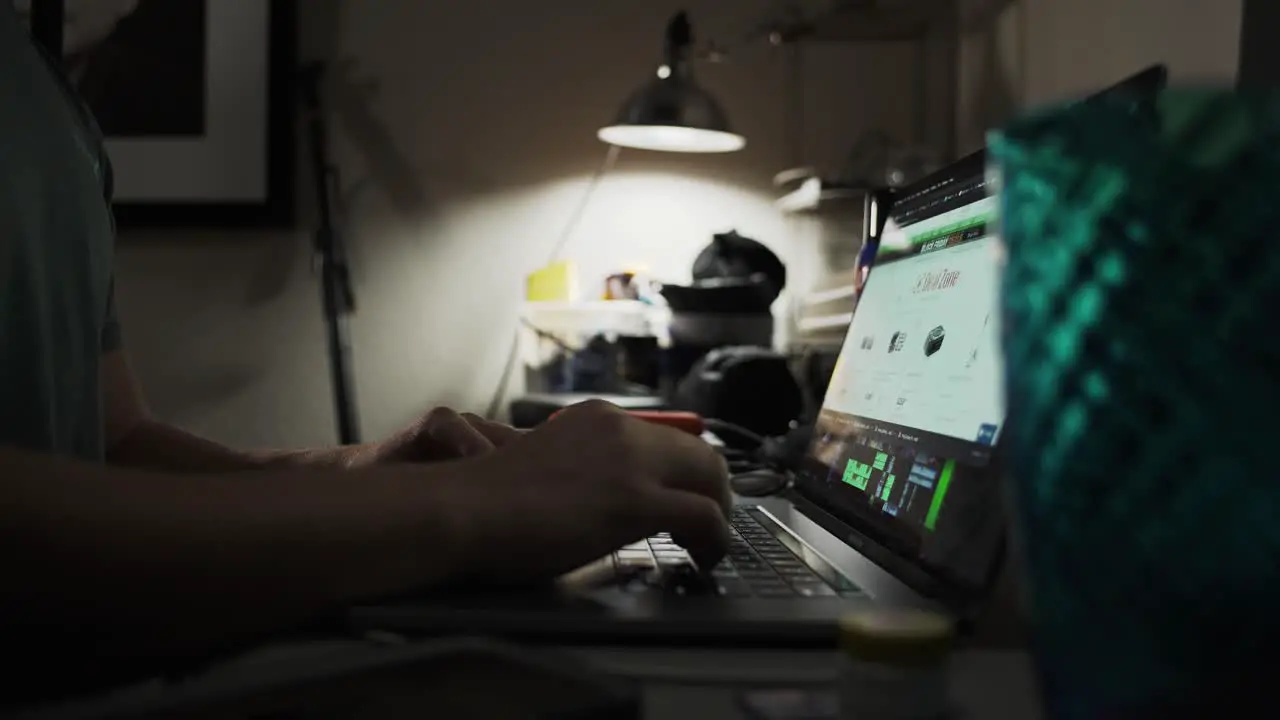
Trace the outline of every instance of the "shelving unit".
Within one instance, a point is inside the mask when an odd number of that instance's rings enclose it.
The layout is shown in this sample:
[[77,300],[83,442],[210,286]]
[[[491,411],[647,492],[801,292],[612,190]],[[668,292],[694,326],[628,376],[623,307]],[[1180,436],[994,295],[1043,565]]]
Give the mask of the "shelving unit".
[[[918,57],[908,91],[914,116],[910,132],[893,132],[897,140],[930,148],[935,162],[950,162],[957,154],[960,47],[962,30],[977,17],[988,17],[1014,0],[798,0],[757,25],[756,37],[765,37],[773,45],[824,43],[911,43]],[[798,357],[832,356],[837,352],[852,319],[855,304],[854,269],[828,271],[808,295],[798,299],[793,306],[791,352]],[[810,167],[780,171],[773,181],[780,194],[774,205],[784,213],[814,213],[835,227],[861,217],[869,188],[827,177]]]
[[[959,81],[957,72],[961,10],[974,6],[1004,5],[1012,0],[796,0],[757,23],[753,36],[766,37],[774,45],[802,43],[912,43],[917,47],[920,57],[913,84],[915,121],[910,142],[929,146],[937,161],[948,162],[956,152],[956,103]],[[808,194],[787,194],[778,203],[787,211],[811,209],[816,194],[817,201],[847,198],[846,188],[828,187],[824,185],[815,193],[812,187],[801,188]]]
[[813,333],[830,330],[839,330],[843,332],[852,321],[852,312],[808,318],[801,318],[797,323],[797,329],[802,333]]
[[796,334],[793,345],[824,348],[838,347],[852,318],[855,302],[854,269],[831,274],[822,287],[798,299],[794,321]]
[[811,212],[836,203],[846,203],[851,202],[860,204],[867,193],[866,189],[836,184],[815,176],[801,182],[798,187],[775,200],[775,207],[785,213]]

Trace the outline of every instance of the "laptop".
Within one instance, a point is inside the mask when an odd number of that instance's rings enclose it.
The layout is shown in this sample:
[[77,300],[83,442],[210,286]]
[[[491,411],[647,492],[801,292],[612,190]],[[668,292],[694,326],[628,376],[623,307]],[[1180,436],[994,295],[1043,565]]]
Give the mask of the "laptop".
[[689,583],[690,558],[664,534],[621,549],[547,592],[501,591],[396,600],[351,609],[348,619],[360,629],[554,638],[558,642],[635,642],[754,645],[829,646],[836,641],[839,616],[876,603],[940,609],[963,621],[975,614],[1001,562],[1005,528],[997,448],[1005,420],[997,305],[998,253],[992,231],[995,200],[989,196],[983,155],[979,152],[903,190],[892,203],[876,259],[851,322],[807,452],[789,491],[777,498],[741,500],[732,513],[733,539],[727,558]]

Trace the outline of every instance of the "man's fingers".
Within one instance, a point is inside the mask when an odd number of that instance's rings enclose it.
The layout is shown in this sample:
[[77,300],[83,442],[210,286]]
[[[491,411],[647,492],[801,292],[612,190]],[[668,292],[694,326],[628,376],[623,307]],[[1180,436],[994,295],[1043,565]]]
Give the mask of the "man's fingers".
[[436,409],[429,414],[423,426],[423,441],[437,454],[449,457],[468,457],[482,454],[492,451],[495,446],[487,437],[456,412],[446,409]]
[[488,420],[472,413],[464,413],[460,416],[470,425],[488,440],[494,447],[501,447],[523,436],[523,432],[503,423]]
[[716,500],[702,495],[674,490],[660,490],[653,500],[654,518],[663,531],[670,533],[674,542],[687,550],[700,568],[708,570],[720,561],[729,547],[730,531],[725,512]]
[[729,486],[728,464],[720,454],[703,440],[670,428],[655,427],[652,441],[647,452],[652,460],[658,463],[660,480],[666,488],[698,494],[716,501],[726,514],[732,506],[732,496]]

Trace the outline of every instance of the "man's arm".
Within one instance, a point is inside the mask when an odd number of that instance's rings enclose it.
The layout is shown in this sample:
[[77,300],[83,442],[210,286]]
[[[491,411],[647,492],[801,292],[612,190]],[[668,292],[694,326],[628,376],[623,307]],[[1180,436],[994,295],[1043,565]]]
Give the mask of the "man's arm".
[[505,425],[438,407],[383,442],[305,450],[240,451],[219,444],[157,421],[151,416],[124,353],[117,347],[103,355],[101,366],[104,410],[104,429],[108,461],[115,465],[180,473],[230,472],[293,467],[317,467],[349,469],[375,464],[431,462],[484,454],[519,437],[521,432]]
[[[0,637],[6,638],[3,654],[34,664],[43,649],[51,648],[50,662],[94,661],[101,671],[114,663],[197,653],[292,624],[355,600],[451,581],[462,569],[471,542],[461,535],[469,527],[452,515],[457,502],[443,486],[458,486],[452,475],[478,471],[467,462],[359,470],[354,484],[350,473],[317,469],[175,476],[138,470],[97,466],[0,446],[0,560],[8,580],[0,584]],[[414,548],[449,548],[448,552],[413,552]]]
[[152,417],[124,352],[118,349],[104,355],[101,364],[101,383],[103,390],[104,430],[108,461],[116,465],[182,473],[229,472],[300,466],[346,468],[372,447],[367,445],[304,450],[239,451],[157,421]]

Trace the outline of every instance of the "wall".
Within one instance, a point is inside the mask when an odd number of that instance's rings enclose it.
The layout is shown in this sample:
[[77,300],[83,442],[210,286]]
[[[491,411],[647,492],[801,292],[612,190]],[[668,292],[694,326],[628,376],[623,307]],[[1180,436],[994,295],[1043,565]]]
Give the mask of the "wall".
[[[674,6],[640,0],[470,1],[466,3],[305,0],[302,21],[303,55],[341,61],[333,84],[336,158],[343,170],[359,310],[354,329],[357,387],[366,436],[381,436],[436,402],[480,411],[488,404],[511,344],[522,275],[543,262],[606,151],[593,133],[656,62],[661,30]],[[669,279],[680,280],[712,232],[734,227],[769,244],[789,263],[795,288],[802,290],[820,270],[819,232],[772,211],[771,174],[798,161],[836,163],[863,130],[911,128],[912,49],[904,46],[861,46],[806,49],[798,95],[785,54],[757,46],[734,51],[729,64],[701,67],[701,79],[719,96],[750,143],[745,152],[723,157],[674,157],[624,152],[577,225],[570,250],[587,276],[639,261]],[[300,231],[229,233],[182,231],[126,234],[121,238],[118,287],[130,351],[158,415],[222,441],[246,447],[327,444],[334,437],[316,280],[309,272],[307,213]],[[1022,0],[1011,10],[1000,0],[970,0],[1000,10],[967,28],[958,71],[961,147],[978,147],[984,130],[1024,103],[1044,102],[1100,88],[1153,61],[1169,61],[1176,78],[1231,77],[1237,57],[1241,0]],[[683,4],[704,36],[735,40],[769,0],[694,0]]]
[[[674,6],[640,0],[525,2],[518,0],[471,0],[467,3],[305,0],[301,38],[304,55],[338,62],[332,84],[335,159],[341,167],[358,302],[353,334],[359,405],[366,437],[380,437],[435,403],[480,411],[489,403],[511,345],[523,274],[543,263],[606,151],[593,132],[657,63],[662,27]],[[333,430],[317,284],[309,269],[308,213],[297,232],[133,232],[120,237],[118,291],[129,349],[157,415],[198,432],[240,446],[294,446],[332,442]],[[798,289],[817,272],[818,253],[810,234],[796,233],[772,208],[771,174],[800,160],[839,157],[865,128],[907,126],[911,100],[896,93],[902,82],[886,66],[910,72],[911,50],[893,46],[827,47],[807,51],[802,69],[805,128],[796,129],[786,55],[757,45],[735,51],[727,64],[700,67],[700,77],[721,99],[750,143],[743,153],[717,157],[673,157],[625,151],[594,194],[569,243],[586,278],[635,262],[678,282],[713,232],[733,227],[770,245],[788,262]],[[698,0],[684,4],[702,35],[734,41],[768,1]]]
[[1152,64],[1162,62],[1169,66],[1173,82],[1233,82],[1237,69],[1243,0],[963,0],[971,16],[962,45],[958,130],[964,147],[979,148],[985,129],[1001,122],[1019,107],[1034,106],[1094,92]]
[[1275,31],[1280,25],[1280,4],[1272,0],[1244,0],[1243,23],[1240,39],[1240,83],[1246,86],[1273,89],[1280,85],[1280,45],[1275,42]]
[[1028,0],[965,0],[962,4],[958,70],[957,115],[957,139],[962,154],[982,148],[986,131],[1010,118],[1024,105],[1026,92],[1023,86],[1028,55],[1023,39]]
[[1028,14],[1026,43],[1033,53],[1024,84],[1030,103],[1052,101],[1098,89],[1155,62],[1167,62],[1174,82],[1232,82],[1236,74],[1241,20],[1241,0],[1025,0]]

